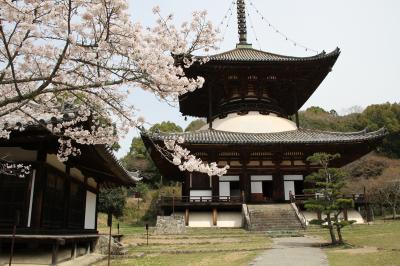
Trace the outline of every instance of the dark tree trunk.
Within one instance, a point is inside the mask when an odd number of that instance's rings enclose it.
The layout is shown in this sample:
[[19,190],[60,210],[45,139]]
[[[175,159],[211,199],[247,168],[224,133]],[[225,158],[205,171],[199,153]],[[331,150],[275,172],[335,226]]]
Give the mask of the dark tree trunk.
[[331,237],[331,241],[333,245],[337,244],[337,240],[335,235],[330,214],[327,214],[327,220],[329,232]]
[[336,228],[339,240],[338,242],[339,244],[343,244],[344,243],[341,231],[341,227],[338,225],[337,224]]

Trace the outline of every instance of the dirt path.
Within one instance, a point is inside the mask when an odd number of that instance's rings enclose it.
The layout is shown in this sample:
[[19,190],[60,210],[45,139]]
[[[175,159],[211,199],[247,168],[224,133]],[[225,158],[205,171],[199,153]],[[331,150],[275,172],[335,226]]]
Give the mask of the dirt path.
[[274,238],[273,241],[273,247],[255,259],[250,265],[253,266],[266,266],[270,265],[279,266],[328,266],[329,264],[325,253],[318,247],[317,247],[321,240],[316,238],[305,236],[307,237],[296,237]]

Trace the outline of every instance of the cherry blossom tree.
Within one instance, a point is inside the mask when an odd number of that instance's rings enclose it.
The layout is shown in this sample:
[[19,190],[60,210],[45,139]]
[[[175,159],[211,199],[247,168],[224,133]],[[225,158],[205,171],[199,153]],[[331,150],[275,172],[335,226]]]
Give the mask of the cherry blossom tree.
[[[0,0],[0,138],[9,138],[12,130],[24,130],[29,124],[41,125],[53,134],[59,137],[59,147],[58,157],[62,161],[79,154],[79,145],[113,144],[126,134],[131,127],[141,127],[144,119],[137,116],[135,106],[127,100],[132,88],[138,87],[151,92],[162,100],[176,100],[179,95],[192,91],[202,86],[205,81],[202,77],[189,78],[184,76],[184,70],[196,61],[192,55],[197,51],[215,49],[215,44],[218,39],[218,32],[206,18],[206,12],[194,12],[192,20],[183,24],[179,27],[174,26],[172,14],[163,18],[158,7],[152,9],[157,18],[156,26],[149,28],[132,22],[128,12],[128,0]],[[205,171],[195,158],[190,157],[181,168],[186,169]],[[174,158],[179,156],[180,148],[169,150]],[[176,57],[181,59],[178,63]]]

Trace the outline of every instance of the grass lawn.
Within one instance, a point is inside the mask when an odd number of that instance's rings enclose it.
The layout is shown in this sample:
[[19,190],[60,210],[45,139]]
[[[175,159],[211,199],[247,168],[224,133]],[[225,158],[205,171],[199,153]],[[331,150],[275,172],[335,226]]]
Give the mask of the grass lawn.
[[[366,225],[354,225],[344,229],[343,236],[345,240],[352,248],[327,248],[326,250],[331,266],[348,265],[356,266],[361,265],[377,265],[381,266],[388,265],[400,265],[400,221],[388,221],[384,222],[378,219],[374,224]],[[328,231],[315,228],[308,229],[309,234],[321,236],[327,240],[329,240]]]
[[[186,234],[180,235],[155,235],[151,234],[149,238],[149,246],[146,245],[146,236],[145,231],[141,228],[136,228],[120,227],[125,228],[126,232],[130,232],[123,240],[124,244],[132,245],[128,249],[128,254],[131,258],[116,259],[112,261],[112,265],[136,265],[140,266],[149,265],[172,265],[177,266],[182,265],[216,265],[220,264],[236,266],[246,265],[266,249],[270,248],[272,241],[264,233],[251,233],[242,229],[215,229],[211,228],[203,229],[199,229],[189,228]],[[106,260],[95,265],[106,265]],[[140,258],[134,258],[137,254],[145,255]]]

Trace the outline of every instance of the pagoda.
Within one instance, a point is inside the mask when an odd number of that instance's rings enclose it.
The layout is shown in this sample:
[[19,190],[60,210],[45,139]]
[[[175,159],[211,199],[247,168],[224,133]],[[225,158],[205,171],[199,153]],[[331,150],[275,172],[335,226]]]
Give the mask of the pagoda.
[[[307,101],[332,69],[340,54],[339,48],[329,53],[324,52],[310,57],[297,57],[275,54],[255,49],[247,41],[245,4],[244,0],[237,0],[239,42],[233,50],[209,56],[206,64],[193,64],[190,68],[185,70],[188,77],[202,76],[206,79],[203,87],[178,97],[181,115],[207,119],[207,125],[197,131],[173,134],[161,133],[143,134],[142,138],[156,165],[165,179],[182,182],[182,196],[178,198],[163,198],[160,202],[160,208],[165,215],[177,212],[183,213],[188,226],[243,226],[242,215],[248,211],[243,208],[254,204],[275,204],[289,202],[291,195],[301,195],[305,186],[304,177],[317,170],[319,166],[308,163],[307,157],[317,152],[336,153],[342,154],[340,159],[335,160],[333,166],[341,167],[366,154],[376,147],[386,134],[384,129],[373,132],[331,132],[301,128],[299,124],[298,111]],[[216,162],[221,166],[228,164],[230,168],[225,176],[219,177],[193,172],[183,172],[161,155],[156,146],[163,146],[164,140],[175,139],[181,136],[185,141],[183,146],[205,162]]]

